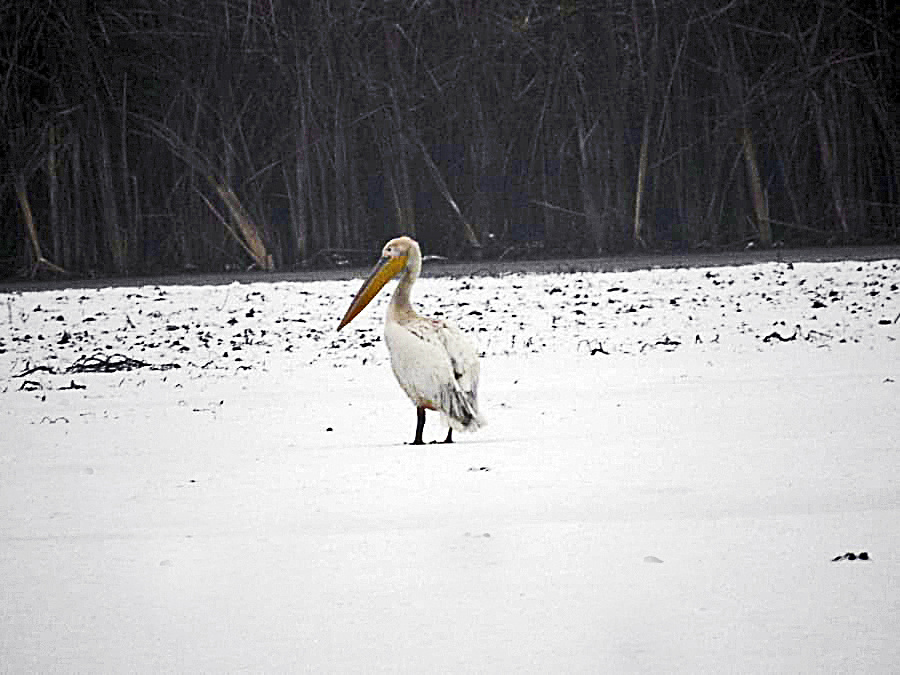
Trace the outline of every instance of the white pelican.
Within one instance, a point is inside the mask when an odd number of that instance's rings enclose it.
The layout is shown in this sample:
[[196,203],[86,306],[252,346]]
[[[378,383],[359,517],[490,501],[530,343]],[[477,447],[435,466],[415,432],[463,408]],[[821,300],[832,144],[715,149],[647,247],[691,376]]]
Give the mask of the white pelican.
[[422,436],[426,409],[440,412],[444,421],[449,427],[444,443],[452,443],[453,430],[474,431],[485,423],[477,408],[477,392],[480,367],[476,350],[457,327],[444,321],[422,317],[410,305],[410,290],[421,272],[422,258],[419,244],[408,236],[391,239],[383,248],[382,257],[356,295],[339,325],[339,331],[364,309],[387,282],[402,273],[387,310],[384,333],[394,373],[401,387],[417,407],[417,423],[414,445],[423,444]]

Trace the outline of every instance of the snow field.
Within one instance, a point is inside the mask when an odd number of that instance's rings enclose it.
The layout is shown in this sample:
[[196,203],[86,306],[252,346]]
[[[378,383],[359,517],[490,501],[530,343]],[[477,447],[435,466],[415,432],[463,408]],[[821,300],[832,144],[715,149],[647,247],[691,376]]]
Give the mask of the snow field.
[[[900,561],[898,429],[900,262],[884,261],[593,274],[423,279],[413,297],[424,314],[442,314],[472,332],[484,352],[482,406],[490,425],[450,446],[411,447],[415,412],[393,380],[379,336],[384,299],[339,335],[332,330],[359,282],[81,290],[7,295],[0,306],[0,652],[3,672],[648,672],[890,672],[900,656]],[[102,373],[64,372],[80,358],[98,352],[182,367]],[[846,551],[868,551],[871,561],[831,561]],[[443,438],[437,415],[428,415],[426,439]]]

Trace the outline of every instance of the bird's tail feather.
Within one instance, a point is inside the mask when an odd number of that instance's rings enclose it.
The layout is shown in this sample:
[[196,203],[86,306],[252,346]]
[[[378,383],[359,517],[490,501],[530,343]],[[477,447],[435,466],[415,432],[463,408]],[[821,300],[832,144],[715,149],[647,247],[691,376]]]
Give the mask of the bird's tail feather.
[[486,425],[486,419],[478,412],[475,398],[460,389],[452,393],[448,407],[444,412],[445,422],[455,431],[475,431]]

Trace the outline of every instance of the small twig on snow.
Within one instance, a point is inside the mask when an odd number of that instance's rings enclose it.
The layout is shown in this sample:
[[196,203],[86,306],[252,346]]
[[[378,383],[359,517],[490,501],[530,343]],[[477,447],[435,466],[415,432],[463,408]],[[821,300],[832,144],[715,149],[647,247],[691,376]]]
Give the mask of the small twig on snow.
[[67,418],[63,416],[54,418],[47,416],[43,416],[40,422],[42,425],[45,421],[51,424],[54,424],[61,421],[67,423],[71,423]]
[[52,367],[45,365],[38,365],[36,366],[27,367],[24,371],[18,374],[13,375],[14,378],[25,377],[32,374],[36,372],[45,372],[49,374],[54,374],[54,371]]
[[578,342],[577,347],[577,351],[580,351],[583,344],[587,346],[587,347],[591,356],[598,354],[609,355],[609,353],[605,350],[601,341],[597,341],[597,347],[593,346],[592,342],[587,339],[583,339]]
[[773,340],[777,340],[781,342],[785,342],[792,341],[796,340],[800,332],[800,327],[798,324],[795,328],[795,332],[790,336],[786,337],[781,335],[779,332],[775,331],[764,337],[763,341],[767,343]]
[[666,335],[665,338],[654,343],[644,343],[640,350],[642,353],[647,349],[653,347],[662,346],[671,348],[667,351],[672,351],[676,347],[681,345],[681,341],[673,340]]

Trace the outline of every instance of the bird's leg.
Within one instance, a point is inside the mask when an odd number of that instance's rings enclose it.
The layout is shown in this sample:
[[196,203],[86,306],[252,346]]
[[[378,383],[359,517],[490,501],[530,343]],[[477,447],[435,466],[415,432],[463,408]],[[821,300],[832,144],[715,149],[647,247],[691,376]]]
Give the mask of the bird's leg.
[[443,443],[447,444],[448,443],[453,443],[452,434],[453,428],[452,430],[452,427],[448,429],[448,433]]
[[422,433],[424,428],[425,418],[425,408],[421,407],[417,407],[417,423],[415,439],[412,443],[414,445],[423,445]]

